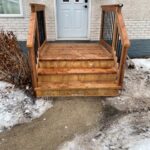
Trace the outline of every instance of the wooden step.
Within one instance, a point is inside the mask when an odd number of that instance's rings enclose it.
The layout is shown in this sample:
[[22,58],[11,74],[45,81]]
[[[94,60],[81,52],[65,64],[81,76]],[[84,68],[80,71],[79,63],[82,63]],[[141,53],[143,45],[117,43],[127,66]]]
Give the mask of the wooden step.
[[46,43],[43,49],[41,50],[39,60],[39,67],[42,68],[58,67],[59,68],[61,67],[66,68],[64,67],[71,68],[95,68],[110,68],[114,66],[114,62],[112,54],[108,51],[101,45],[98,43]]
[[38,71],[37,71],[39,75],[43,75],[58,74],[77,74],[75,73],[82,74],[92,74],[90,73],[96,74],[100,74],[113,73],[111,74],[116,73],[116,69],[114,68],[105,69],[99,68],[38,68]]
[[114,96],[118,95],[120,87],[116,84],[117,78],[117,72],[114,67],[115,65],[114,60],[112,54],[108,51],[101,45],[98,43],[78,43],[80,44],[74,43],[46,43],[45,47],[41,51],[39,57],[38,67],[37,72],[38,86],[35,90],[37,97],[46,96]]
[[36,94],[38,97],[45,96],[117,96],[120,88],[117,84],[103,84],[96,82],[85,83],[81,82],[71,82],[69,83],[64,83],[66,84],[58,83],[54,83],[44,84],[39,87],[35,89],[36,93]]
[[115,69],[115,68],[108,69],[92,68],[59,68],[52,69],[54,68],[49,69],[45,69],[45,68],[43,69],[38,69],[38,84],[39,86],[44,83],[41,82],[43,82],[66,83],[76,81],[84,82],[93,81],[100,81],[104,83],[104,82],[108,82],[115,83],[117,78],[117,73]]
[[114,60],[112,59],[102,59],[96,60],[92,59],[94,60],[40,60],[39,63],[39,68],[62,68],[60,67],[65,68],[112,68],[114,65]]

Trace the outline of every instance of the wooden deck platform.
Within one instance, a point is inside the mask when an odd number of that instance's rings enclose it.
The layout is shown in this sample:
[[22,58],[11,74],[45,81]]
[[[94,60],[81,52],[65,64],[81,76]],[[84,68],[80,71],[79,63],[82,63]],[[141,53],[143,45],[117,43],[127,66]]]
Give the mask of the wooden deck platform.
[[102,46],[98,43],[46,43],[44,47],[42,49],[40,53],[40,55],[39,59],[42,60],[91,60],[108,59],[112,59],[112,54],[109,52]]

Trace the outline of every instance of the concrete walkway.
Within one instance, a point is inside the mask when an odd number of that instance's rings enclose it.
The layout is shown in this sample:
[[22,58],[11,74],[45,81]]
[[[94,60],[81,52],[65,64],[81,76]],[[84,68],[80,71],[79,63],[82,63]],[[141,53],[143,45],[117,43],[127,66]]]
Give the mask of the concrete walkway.
[[9,131],[1,133],[0,136],[0,150],[57,150],[57,147],[64,142],[69,140],[73,138],[76,134],[81,134],[86,132],[98,126],[100,121],[102,117],[101,113],[102,107],[100,98],[80,98],[75,97],[71,98],[55,98],[54,101],[54,107],[52,108],[48,111],[40,118],[35,120],[30,123],[21,125],[15,127]]

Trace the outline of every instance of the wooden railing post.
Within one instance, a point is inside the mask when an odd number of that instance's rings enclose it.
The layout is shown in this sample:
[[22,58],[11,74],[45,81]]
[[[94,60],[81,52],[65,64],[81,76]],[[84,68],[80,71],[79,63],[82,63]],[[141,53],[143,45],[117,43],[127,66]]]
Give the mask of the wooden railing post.
[[31,69],[31,73],[32,83],[32,87],[35,88],[37,87],[37,76],[36,69],[36,65],[34,61],[35,60],[34,49],[33,48],[29,48],[29,58],[30,64],[29,64]]
[[[36,88],[38,83],[37,82],[37,69],[36,71],[38,56],[39,58],[38,52],[39,48],[44,45],[45,41],[46,43],[46,38],[45,36],[43,40],[42,38],[42,42],[40,42],[40,37],[38,22],[40,21],[38,17],[37,12],[43,12],[45,8],[45,6],[41,4],[31,4],[31,15],[29,29],[28,37],[27,42],[27,46],[29,49],[29,62],[31,70],[32,84],[33,88]],[[41,27],[46,33],[46,31],[45,28],[45,18],[43,18],[44,22],[41,24],[44,25],[44,28],[43,26]],[[44,15],[43,17],[45,17],[45,13],[44,11]],[[46,36],[46,34],[47,33],[43,34]]]
[[118,85],[122,87],[123,86],[123,82],[125,70],[126,63],[127,51],[128,48],[123,47],[122,49],[122,53],[120,63],[119,70],[119,74]]
[[29,54],[29,61],[31,72],[32,81],[32,85],[34,88],[37,87],[37,80],[36,82],[37,77],[36,70],[35,57],[34,46],[34,42],[33,42],[35,38],[36,24],[36,15],[34,11],[31,15],[29,29],[28,39],[27,42],[27,46],[29,49],[28,56]]
[[118,8],[117,12],[118,22],[117,21],[118,25],[118,32],[120,32],[120,34],[122,42],[122,50],[121,57],[119,65],[119,69],[118,84],[119,86],[123,87],[123,82],[125,71],[126,61],[129,45],[130,47],[130,42],[128,38],[126,29],[125,25],[121,11],[121,9],[123,6],[124,5],[120,5]]
[[[130,44],[127,34],[123,18],[121,11],[121,8],[124,6],[121,4],[117,5],[106,5],[102,6],[102,17],[101,30],[101,34],[100,38],[101,38],[100,42],[108,51],[112,52],[113,57],[115,62],[115,66],[117,70],[118,74],[118,80],[117,78],[118,85],[122,87],[123,83],[123,81],[125,69],[126,60],[128,48],[129,48]],[[104,16],[104,13],[111,14],[111,13],[115,14],[115,19],[113,23],[115,25],[112,27],[111,28],[111,24],[112,22],[107,21],[110,19],[106,16]],[[110,29],[111,29],[112,32],[113,32],[111,40],[113,41],[111,42],[108,40],[110,37],[107,39],[108,38],[104,36],[106,35],[102,33],[105,32],[109,32]],[[103,31],[103,27],[105,29],[106,31]],[[106,28],[110,27],[109,29]],[[106,27],[103,26],[107,25],[106,26]]]

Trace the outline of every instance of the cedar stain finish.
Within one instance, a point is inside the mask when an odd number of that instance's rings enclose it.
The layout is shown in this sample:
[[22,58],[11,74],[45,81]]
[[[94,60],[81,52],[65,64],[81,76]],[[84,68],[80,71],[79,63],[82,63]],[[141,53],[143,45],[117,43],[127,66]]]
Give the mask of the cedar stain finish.
[[40,59],[45,60],[98,60],[102,59],[103,60],[107,60],[112,59],[112,55],[103,47],[99,44],[95,44],[91,43],[90,44],[84,43],[85,44],[81,43],[79,44],[73,43],[69,44],[65,43],[55,43],[53,44],[47,43],[41,52],[40,57]]
[[[32,76],[32,81],[34,90],[37,97],[52,96],[56,97],[59,96],[116,96],[119,94],[119,90],[123,87],[123,82],[125,65],[127,53],[130,43],[128,39],[127,34],[124,23],[120,5],[110,5],[102,6],[101,36],[99,43],[91,43],[59,42],[47,42],[45,36],[45,40],[40,47],[39,40],[40,34],[38,31],[38,20],[36,12],[40,11],[44,11],[45,15],[45,6],[38,4],[31,4],[31,15],[27,45],[29,49],[29,59],[31,68]],[[113,12],[115,15],[113,26],[112,45],[111,45],[103,38],[104,14],[106,12]],[[118,62],[116,49],[117,39],[117,34],[119,34],[122,46],[121,53],[121,57]],[[35,37],[37,34],[38,48],[38,55],[36,59],[35,52]]]

